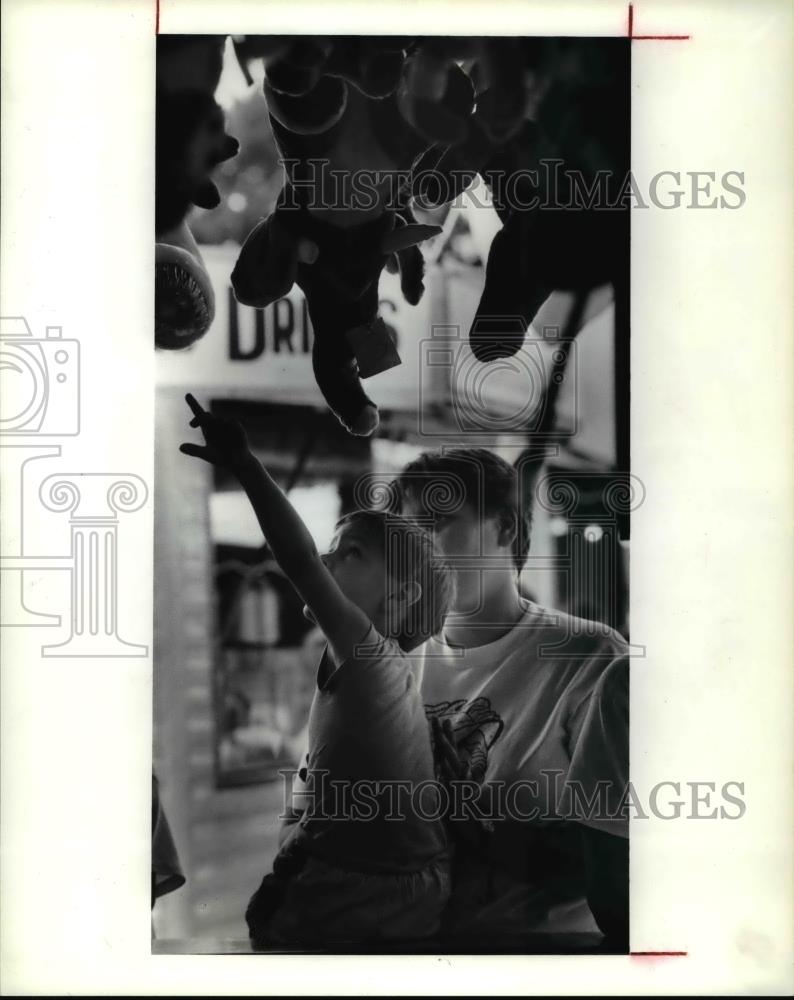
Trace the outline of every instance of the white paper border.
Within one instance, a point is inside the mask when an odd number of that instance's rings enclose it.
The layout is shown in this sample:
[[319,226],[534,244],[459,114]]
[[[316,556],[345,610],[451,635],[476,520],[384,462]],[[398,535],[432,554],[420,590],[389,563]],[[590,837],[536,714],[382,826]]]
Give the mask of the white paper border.
[[[650,650],[632,681],[632,780],[639,785],[661,780],[744,780],[748,813],[738,822],[635,822],[632,834],[632,945],[639,950],[685,949],[687,958],[648,961],[619,957],[152,957],[149,932],[149,773],[151,757],[151,658],[52,661],[41,657],[39,629],[2,633],[2,975],[4,992],[174,995],[340,993],[786,993],[791,985],[792,886],[791,464],[792,196],[792,7],[785,2],[715,4],[641,1],[635,4],[635,33],[687,32],[687,43],[633,43],[633,172],[664,170],[744,170],[747,201],[740,211],[635,211],[632,240],[632,469],[646,484],[647,500],[632,522],[632,634]],[[132,473],[152,486],[154,409],[151,347],[155,2],[4,0],[2,53],[2,313],[25,315],[37,337],[51,324],[80,341],[83,360],[82,434],[65,444],[59,470]],[[286,3],[161,0],[161,32],[269,32],[311,30],[445,33],[618,34],[626,32],[626,3]],[[125,627],[131,640],[151,646],[152,490],[146,505],[120,532]],[[61,586],[44,573],[40,594]]]

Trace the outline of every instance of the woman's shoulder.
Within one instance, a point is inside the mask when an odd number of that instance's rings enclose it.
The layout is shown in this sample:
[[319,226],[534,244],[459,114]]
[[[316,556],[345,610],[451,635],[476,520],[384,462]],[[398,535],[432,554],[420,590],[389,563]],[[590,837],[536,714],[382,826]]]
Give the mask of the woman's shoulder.
[[584,618],[527,600],[527,613],[517,627],[535,635],[551,651],[555,650],[562,656],[568,655],[580,659],[605,659],[610,661],[629,654],[629,645],[626,639],[613,627],[603,622]]

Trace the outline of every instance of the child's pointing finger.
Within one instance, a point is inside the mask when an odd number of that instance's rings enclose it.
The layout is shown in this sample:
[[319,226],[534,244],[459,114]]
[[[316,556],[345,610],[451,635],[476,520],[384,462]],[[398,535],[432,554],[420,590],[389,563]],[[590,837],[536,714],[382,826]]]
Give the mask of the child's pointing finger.
[[213,452],[207,447],[190,443],[184,443],[180,445],[180,452],[191,457],[196,457],[213,464],[215,460]]
[[200,420],[201,417],[205,415],[205,411],[192,394],[187,393],[185,399],[187,403],[194,415],[196,421],[191,421],[191,426],[196,426]]

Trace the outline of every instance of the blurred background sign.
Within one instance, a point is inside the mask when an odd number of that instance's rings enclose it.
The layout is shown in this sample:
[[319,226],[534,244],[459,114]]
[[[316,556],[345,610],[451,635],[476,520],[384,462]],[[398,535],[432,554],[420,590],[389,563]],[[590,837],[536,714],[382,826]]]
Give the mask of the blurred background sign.
[[[158,385],[222,391],[224,395],[265,398],[273,403],[326,406],[315,382],[311,357],[313,334],[303,293],[295,285],[287,296],[260,310],[237,303],[229,280],[240,248],[232,244],[200,247],[216,296],[216,318],[207,335],[186,350],[156,352],[156,380]],[[382,408],[393,409],[415,409],[418,401],[417,390],[419,370],[420,342],[430,334],[432,287],[417,306],[408,305],[401,294],[398,276],[384,272],[380,284],[380,313],[395,338],[403,364],[367,380],[364,387]],[[431,287],[441,280],[439,272],[434,269],[427,280]]]

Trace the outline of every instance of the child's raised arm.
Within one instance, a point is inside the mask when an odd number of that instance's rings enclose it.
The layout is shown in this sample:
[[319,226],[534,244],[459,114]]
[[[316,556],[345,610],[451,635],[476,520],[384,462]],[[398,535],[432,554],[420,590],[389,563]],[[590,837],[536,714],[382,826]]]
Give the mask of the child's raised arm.
[[328,640],[334,660],[339,664],[349,657],[357,644],[363,640],[371,624],[366,614],[345,596],[326,567],[306,526],[285,495],[266,470],[250,450],[244,429],[237,421],[220,418],[205,411],[191,394],[187,394],[186,400],[194,415],[189,425],[201,427],[206,445],[182,444],[179,451],[213,464],[227,467],[237,478],[248,496],[273,556],[308,607]]

